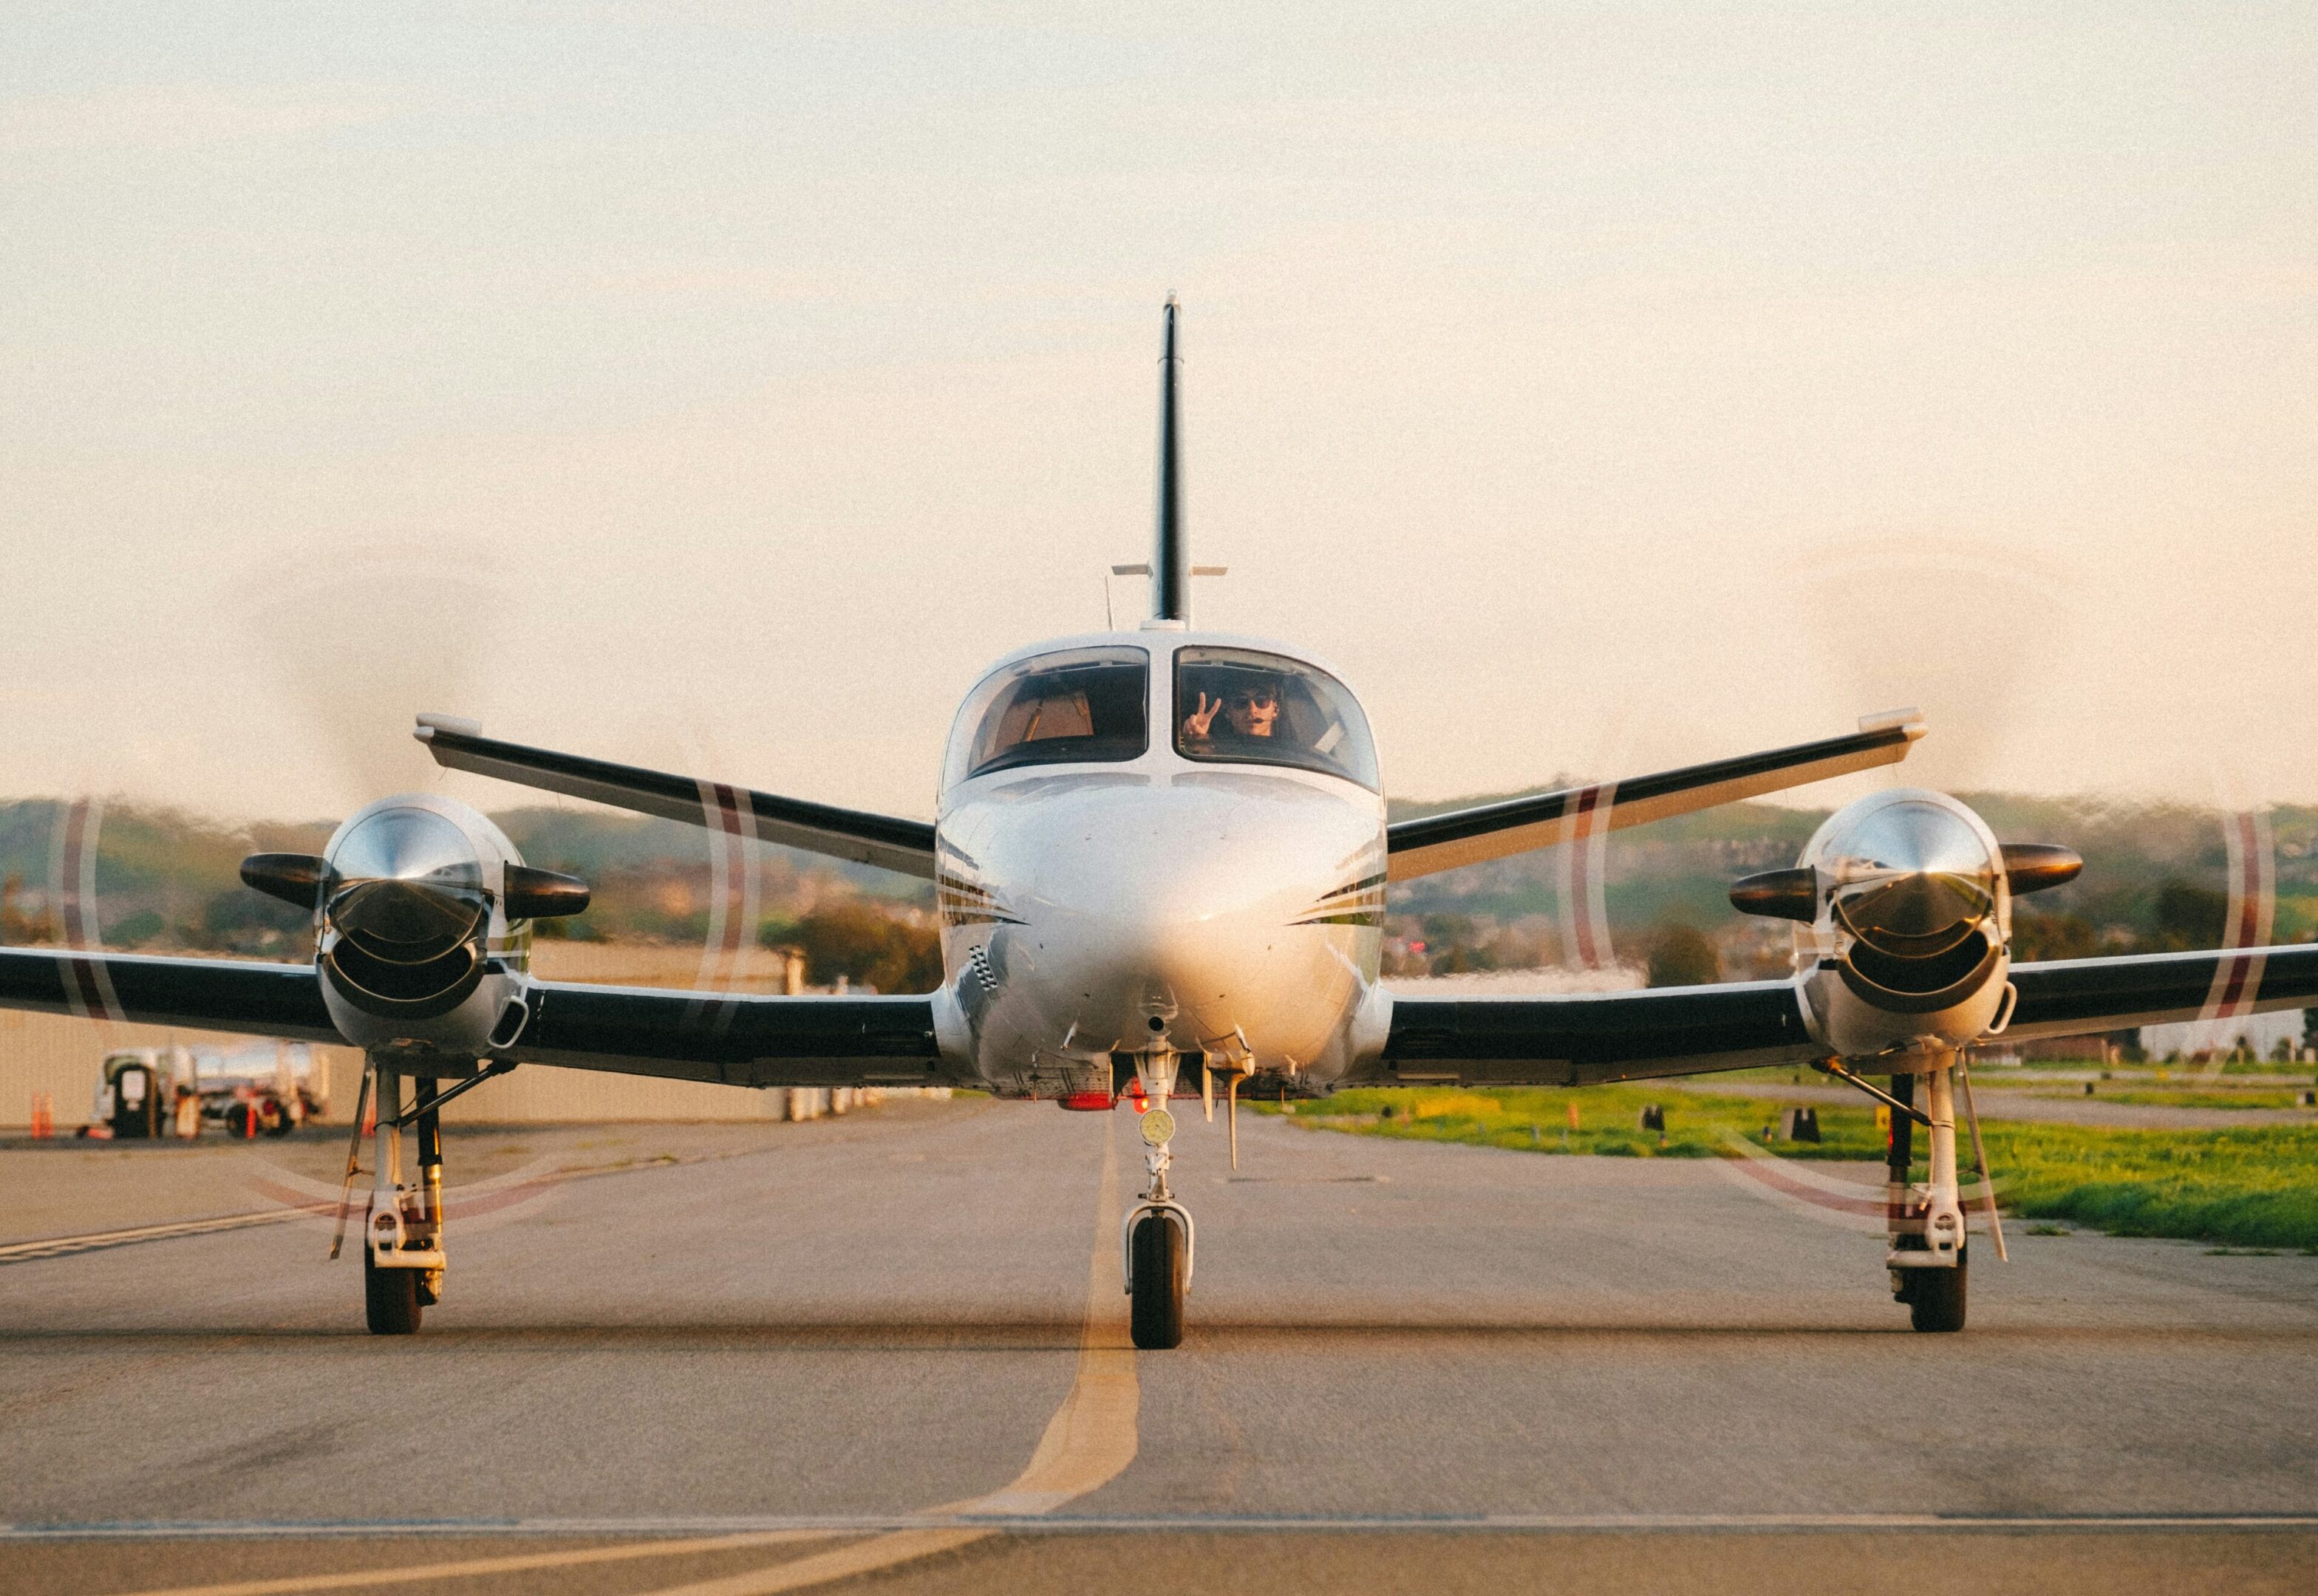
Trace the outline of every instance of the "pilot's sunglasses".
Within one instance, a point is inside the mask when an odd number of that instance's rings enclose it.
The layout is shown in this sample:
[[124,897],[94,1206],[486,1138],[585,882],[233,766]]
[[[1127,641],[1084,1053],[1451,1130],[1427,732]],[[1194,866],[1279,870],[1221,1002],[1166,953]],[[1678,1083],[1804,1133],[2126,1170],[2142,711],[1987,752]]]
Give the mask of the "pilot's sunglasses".
[[1240,690],[1232,694],[1230,701],[1234,706],[1260,708],[1272,706],[1277,701],[1277,694],[1268,690]]

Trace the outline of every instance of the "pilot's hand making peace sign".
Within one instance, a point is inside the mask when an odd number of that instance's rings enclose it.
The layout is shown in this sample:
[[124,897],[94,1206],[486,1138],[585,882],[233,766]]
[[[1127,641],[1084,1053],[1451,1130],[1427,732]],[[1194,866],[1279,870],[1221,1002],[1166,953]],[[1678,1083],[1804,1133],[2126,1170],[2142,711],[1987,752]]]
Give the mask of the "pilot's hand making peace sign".
[[1199,707],[1185,716],[1184,733],[1190,738],[1203,740],[1209,737],[1213,721],[1225,705],[1223,698],[1217,697],[1211,704],[1207,695],[1203,690],[1199,695]]

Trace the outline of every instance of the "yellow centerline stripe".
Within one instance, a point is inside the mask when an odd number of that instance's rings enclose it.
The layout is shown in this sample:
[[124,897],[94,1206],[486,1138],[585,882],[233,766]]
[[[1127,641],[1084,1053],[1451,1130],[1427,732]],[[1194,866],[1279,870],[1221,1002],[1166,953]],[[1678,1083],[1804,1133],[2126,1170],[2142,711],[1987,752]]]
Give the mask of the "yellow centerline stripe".
[[[1025,1469],[1013,1482],[993,1493],[929,1510],[932,1514],[1046,1514],[1110,1482],[1131,1464],[1138,1449],[1139,1391],[1124,1295],[1117,1288],[1119,1209],[1116,1125],[1108,1116],[1089,1275],[1089,1291],[1076,1376]],[[900,1565],[966,1547],[1000,1533],[994,1528],[964,1525],[897,1531],[755,1571],[651,1592],[649,1596],[769,1596]]]
[[829,1538],[825,1530],[797,1529],[756,1532],[678,1540],[663,1540],[571,1550],[513,1555],[432,1564],[348,1571],[326,1574],[286,1576],[142,1592],[139,1596],[274,1596],[577,1566],[639,1558],[707,1553]]
[[[1117,1235],[1120,1217],[1115,1125],[1107,1121],[1080,1353],[1074,1380],[1022,1474],[999,1491],[927,1511],[935,1515],[1047,1513],[1107,1484],[1131,1465],[1138,1448],[1139,1391],[1123,1295],[1116,1289]],[[826,1529],[787,1529],[484,1558],[148,1591],[138,1596],[278,1596],[571,1567],[624,1560],[692,1555],[833,1538]],[[768,1596],[948,1552],[1000,1533],[993,1528],[958,1524],[890,1532],[762,1569],[651,1592],[650,1596]]]

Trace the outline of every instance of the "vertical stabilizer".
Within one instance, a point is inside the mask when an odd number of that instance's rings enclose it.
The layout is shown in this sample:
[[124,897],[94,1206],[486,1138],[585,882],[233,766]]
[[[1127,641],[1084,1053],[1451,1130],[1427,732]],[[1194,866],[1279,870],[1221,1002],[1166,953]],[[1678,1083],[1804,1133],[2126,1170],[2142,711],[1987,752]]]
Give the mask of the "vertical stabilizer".
[[1178,306],[1172,294],[1165,307],[1163,353],[1160,363],[1161,391],[1155,539],[1151,567],[1154,621],[1189,623],[1190,571],[1182,519],[1180,393],[1181,363],[1178,350]]

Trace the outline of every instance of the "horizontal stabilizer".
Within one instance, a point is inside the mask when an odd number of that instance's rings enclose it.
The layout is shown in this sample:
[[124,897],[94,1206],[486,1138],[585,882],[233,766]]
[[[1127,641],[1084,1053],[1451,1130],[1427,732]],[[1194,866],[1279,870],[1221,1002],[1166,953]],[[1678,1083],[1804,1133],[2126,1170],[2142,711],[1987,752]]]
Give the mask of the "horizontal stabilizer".
[[1388,879],[1410,879],[1758,796],[1853,772],[1900,762],[1926,731],[1922,719],[1911,711],[1864,718],[1856,733],[1616,782],[1568,788],[1392,824],[1388,832]]
[[885,868],[923,878],[934,876],[935,829],[931,823],[853,811],[678,776],[482,738],[473,722],[453,723],[447,716],[421,716],[414,733],[440,765],[653,816]]

